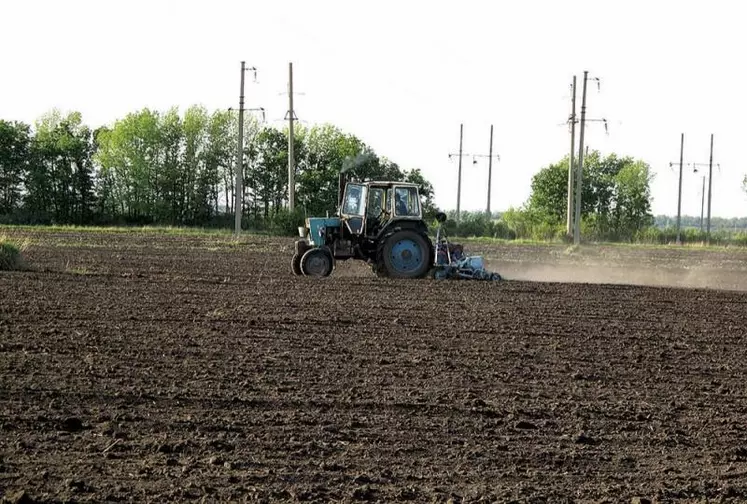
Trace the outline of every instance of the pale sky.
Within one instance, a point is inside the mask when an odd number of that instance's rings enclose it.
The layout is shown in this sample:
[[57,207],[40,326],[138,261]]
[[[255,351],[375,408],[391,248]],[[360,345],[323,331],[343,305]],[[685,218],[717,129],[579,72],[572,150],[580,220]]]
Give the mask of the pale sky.
[[[293,62],[296,113],[307,125],[329,122],[357,136],[403,168],[420,167],[435,186],[437,204],[450,209],[456,206],[457,162],[447,157],[458,150],[460,123],[464,123],[464,152],[488,153],[490,123],[495,127],[494,151],[502,158],[494,163],[492,210],[521,205],[529,196],[531,176],[542,167],[563,157],[571,147],[566,121],[570,108],[570,82],[575,73],[579,80],[579,108],[583,70],[601,79],[601,91],[589,82],[588,118],[606,118],[611,126],[607,137],[600,123],[588,124],[585,143],[595,150],[635,156],[649,163],[657,175],[653,185],[653,213],[677,214],[677,171],[668,165],[679,160],[680,134],[685,132],[685,163],[708,163],[710,133],[715,133],[714,163],[720,163],[721,171],[714,169],[712,215],[726,217],[747,215],[747,195],[739,189],[747,164],[742,148],[747,140],[747,78],[743,54],[747,44],[742,4],[732,0],[684,1],[550,1],[365,1],[340,0],[208,1],[4,0],[0,12],[0,118],[31,122],[52,108],[81,111],[85,122],[95,128],[146,106],[157,110],[201,104],[211,110],[238,106],[240,60],[257,67],[258,83],[246,82],[246,107],[265,107],[268,122],[281,127],[287,106],[288,62]],[[462,210],[483,210],[486,201],[487,159],[473,165],[470,157],[463,164]],[[682,214],[700,215],[700,175],[685,168]]]

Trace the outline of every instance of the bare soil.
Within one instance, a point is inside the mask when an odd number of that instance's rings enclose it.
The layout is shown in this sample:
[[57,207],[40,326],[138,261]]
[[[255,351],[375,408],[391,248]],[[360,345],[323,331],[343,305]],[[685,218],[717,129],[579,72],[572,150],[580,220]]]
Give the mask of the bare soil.
[[[25,255],[34,272],[0,272],[0,496],[10,502],[336,501],[423,502],[633,502],[747,502],[747,277],[743,252],[583,248],[569,255],[564,247],[468,245],[466,250],[485,254],[491,266],[511,279],[501,283],[386,280],[374,277],[363,264],[343,264],[326,280],[291,276],[292,240],[273,238],[186,237],[151,234],[29,233],[32,243]],[[672,287],[695,284],[706,289]]]

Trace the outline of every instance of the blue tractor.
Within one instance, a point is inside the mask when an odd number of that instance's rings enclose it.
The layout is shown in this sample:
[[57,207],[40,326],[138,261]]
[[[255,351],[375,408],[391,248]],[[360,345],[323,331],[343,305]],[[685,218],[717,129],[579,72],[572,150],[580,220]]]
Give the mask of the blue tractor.
[[367,262],[377,276],[397,278],[423,278],[429,274],[435,259],[435,248],[428,234],[428,227],[423,218],[418,185],[410,183],[387,181],[348,182],[344,174],[339,175],[338,216],[306,218],[305,226],[299,228],[300,240],[296,241],[292,264],[292,273],[299,275],[323,277],[331,274],[338,260],[356,259]]
[[428,234],[428,227],[423,218],[418,185],[402,182],[347,182],[344,174],[339,174],[338,217],[307,218],[304,226],[299,228],[300,239],[296,241],[291,266],[295,275],[324,277],[330,275],[338,260],[356,259],[367,262],[377,276],[396,278],[422,278],[428,276],[438,279],[502,280],[501,275],[485,270],[481,256],[466,256],[461,245],[449,243],[443,228],[447,216],[440,212],[436,218],[439,224],[433,243]]

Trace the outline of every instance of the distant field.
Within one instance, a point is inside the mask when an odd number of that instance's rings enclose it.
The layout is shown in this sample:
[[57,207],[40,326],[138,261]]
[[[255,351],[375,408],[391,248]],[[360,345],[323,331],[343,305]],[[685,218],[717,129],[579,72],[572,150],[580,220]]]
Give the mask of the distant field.
[[[531,502],[630,502],[634,496],[668,502],[747,502],[747,408],[743,392],[747,376],[747,255],[740,249],[688,249],[612,246],[569,249],[564,245],[467,243],[468,252],[484,253],[491,267],[511,279],[500,283],[379,280],[362,264],[342,264],[331,278],[296,278],[289,273],[293,239],[246,235],[235,241],[230,233],[1,228],[2,233],[30,240],[25,256],[33,271],[0,274],[0,495],[32,501],[306,501],[457,502],[477,500]],[[710,287],[695,290],[624,283]]]

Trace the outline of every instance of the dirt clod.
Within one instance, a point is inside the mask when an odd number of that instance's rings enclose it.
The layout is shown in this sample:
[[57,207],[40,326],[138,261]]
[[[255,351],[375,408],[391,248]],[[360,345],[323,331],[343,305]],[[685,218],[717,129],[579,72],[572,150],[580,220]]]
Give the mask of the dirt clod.
[[37,501],[30,496],[26,491],[22,490],[8,492],[0,501],[3,504],[35,504]]
[[60,423],[60,429],[69,432],[78,432],[83,430],[83,424],[82,420],[76,417],[70,417],[63,419]]
[[598,443],[598,441],[594,438],[584,433],[581,433],[576,436],[575,441],[576,444],[589,445],[594,445]]

